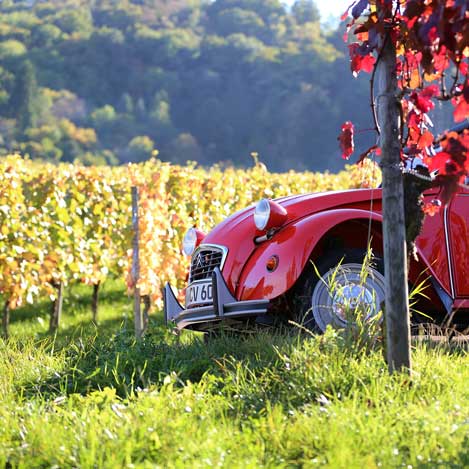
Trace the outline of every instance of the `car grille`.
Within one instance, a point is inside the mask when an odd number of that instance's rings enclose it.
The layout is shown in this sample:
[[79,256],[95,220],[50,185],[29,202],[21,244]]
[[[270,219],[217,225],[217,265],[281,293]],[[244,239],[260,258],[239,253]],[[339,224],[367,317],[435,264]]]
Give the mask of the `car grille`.
[[191,263],[189,283],[200,280],[211,278],[212,273],[216,267],[222,268],[225,256],[225,252],[222,248],[211,246],[208,247],[204,246],[200,246],[196,251],[192,257]]

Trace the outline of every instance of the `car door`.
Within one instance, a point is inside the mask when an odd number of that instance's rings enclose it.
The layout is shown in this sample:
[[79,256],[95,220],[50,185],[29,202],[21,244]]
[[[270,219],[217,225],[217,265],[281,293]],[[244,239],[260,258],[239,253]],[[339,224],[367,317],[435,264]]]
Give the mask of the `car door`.
[[455,297],[465,298],[469,296],[469,191],[467,187],[462,187],[445,210],[445,222],[447,226],[447,236],[449,240],[448,254],[450,258],[450,280]]

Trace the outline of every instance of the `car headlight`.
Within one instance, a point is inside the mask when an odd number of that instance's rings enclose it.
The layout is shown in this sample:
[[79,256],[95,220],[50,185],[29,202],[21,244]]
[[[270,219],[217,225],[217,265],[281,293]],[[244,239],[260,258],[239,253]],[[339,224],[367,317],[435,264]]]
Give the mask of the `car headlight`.
[[287,218],[287,213],[286,209],[274,201],[266,199],[263,199],[257,203],[254,213],[254,220],[256,228],[261,231],[265,231],[282,226]]
[[254,215],[254,220],[257,230],[264,230],[268,222],[270,215],[270,206],[267,199],[263,199],[258,202],[255,208]]
[[190,228],[184,236],[183,241],[183,253],[190,257],[201,242],[205,236],[203,232],[195,228]]

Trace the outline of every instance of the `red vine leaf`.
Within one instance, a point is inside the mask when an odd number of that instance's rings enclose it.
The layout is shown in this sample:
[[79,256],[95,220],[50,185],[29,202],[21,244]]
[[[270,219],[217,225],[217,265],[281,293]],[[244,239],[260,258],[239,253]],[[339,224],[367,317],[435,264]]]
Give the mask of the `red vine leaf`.
[[341,151],[342,151],[342,158],[348,160],[354,150],[354,127],[352,122],[348,121],[343,124],[341,128],[341,132],[338,138]]
[[428,147],[432,144],[434,140],[434,136],[431,132],[427,130],[420,136],[418,140],[417,147],[422,150]]
[[425,160],[428,166],[429,171],[432,172],[437,171],[441,175],[446,175],[446,166],[447,162],[451,160],[451,155],[445,152],[439,152],[434,156]]
[[430,85],[419,92],[415,91],[411,94],[410,98],[411,100],[421,112],[426,113],[434,108],[434,104],[432,100],[433,97],[439,95],[439,89],[437,85]]
[[354,43],[349,45],[349,52],[351,60],[351,69],[353,74],[355,78],[361,70],[370,73],[373,69],[374,65],[376,61],[375,57],[369,53],[362,55],[362,47],[358,43]]
[[433,216],[437,213],[438,213],[442,205],[441,201],[439,199],[435,199],[434,201],[424,204],[423,208],[423,212],[429,216]]
[[463,62],[459,63],[459,73],[464,76],[468,74],[469,68],[469,66],[467,62]]
[[[469,160],[467,156],[469,130],[450,132],[439,140],[441,151],[433,158],[428,157],[427,150],[434,142],[434,137],[429,128],[433,126],[428,114],[435,106],[436,99],[451,100],[455,122],[465,122],[469,117],[469,29],[467,0],[403,0],[398,2],[390,0],[354,0],[346,11],[352,17],[347,26],[347,33],[354,34],[355,42],[348,45],[352,72],[355,77],[362,71],[373,72],[384,36],[394,44],[396,52],[396,62],[395,73],[400,91],[400,102],[404,122],[407,129],[402,133],[406,140],[401,143],[406,150],[401,159],[418,157],[427,162],[431,170],[438,171],[437,181],[442,187],[442,201],[447,202],[464,176],[469,173]],[[353,128],[350,123],[345,123],[340,138],[343,157],[347,159],[353,151]],[[361,162],[373,149],[369,149],[358,158]],[[434,211],[436,207],[427,207],[428,212]]]

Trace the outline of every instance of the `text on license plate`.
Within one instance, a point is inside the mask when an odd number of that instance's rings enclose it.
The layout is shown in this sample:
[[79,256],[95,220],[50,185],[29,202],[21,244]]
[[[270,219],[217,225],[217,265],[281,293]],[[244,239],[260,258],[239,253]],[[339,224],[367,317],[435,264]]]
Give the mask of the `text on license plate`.
[[212,281],[211,280],[204,282],[199,282],[188,286],[186,290],[186,307],[196,304],[201,304],[208,303],[212,302],[213,297],[212,286]]

